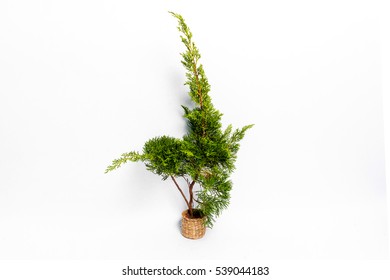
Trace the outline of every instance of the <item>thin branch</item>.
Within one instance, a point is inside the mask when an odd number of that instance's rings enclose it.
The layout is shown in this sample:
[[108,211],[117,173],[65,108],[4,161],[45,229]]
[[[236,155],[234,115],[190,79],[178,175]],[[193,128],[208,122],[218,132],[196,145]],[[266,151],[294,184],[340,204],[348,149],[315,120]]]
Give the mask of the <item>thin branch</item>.
[[190,183],[187,177],[183,176],[181,177],[187,182],[188,188],[190,185]]
[[190,205],[182,190],[173,176],[170,176],[174,182],[176,186],[180,192],[186,203],[189,208],[190,208]]

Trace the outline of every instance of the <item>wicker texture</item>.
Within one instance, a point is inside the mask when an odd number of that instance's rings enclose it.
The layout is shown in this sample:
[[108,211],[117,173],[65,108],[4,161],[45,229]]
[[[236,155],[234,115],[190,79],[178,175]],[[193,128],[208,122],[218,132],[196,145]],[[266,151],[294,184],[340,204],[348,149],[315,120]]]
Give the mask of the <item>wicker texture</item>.
[[181,232],[184,237],[191,239],[199,239],[203,237],[205,233],[206,229],[204,222],[205,218],[206,217],[200,218],[189,218],[188,215],[188,210],[186,210],[182,212]]

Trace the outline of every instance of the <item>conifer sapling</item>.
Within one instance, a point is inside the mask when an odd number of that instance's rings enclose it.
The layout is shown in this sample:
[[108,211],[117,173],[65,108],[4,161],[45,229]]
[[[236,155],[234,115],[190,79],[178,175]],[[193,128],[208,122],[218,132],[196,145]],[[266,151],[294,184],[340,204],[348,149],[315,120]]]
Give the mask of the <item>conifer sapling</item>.
[[[135,162],[139,161],[143,162],[148,170],[161,176],[163,180],[170,179],[180,192],[188,208],[189,217],[202,216],[206,217],[205,222],[207,227],[212,227],[215,219],[229,204],[232,183],[229,178],[234,169],[240,142],[249,128],[254,125],[247,125],[240,129],[233,130],[231,124],[223,131],[221,121],[222,114],[213,106],[209,95],[210,87],[202,65],[198,62],[201,56],[198,49],[192,39],[192,34],[181,15],[170,12],[178,21],[178,29],[181,33],[180,38],[185,47],[185,51],[181,54],[182,58],[182,63],[186,70],[186,84],[189,88],[189,95],[193,103],[193,108],[182,106],[189,131],[180,139],[168,136],[155,137],[147,141],[144,145],[142,152],[133,151],[122,154],[120,158],[113,160],[112,164],[106,168],[106,173],[115,169],[129,161]],[[183,177],[188,189],[188,198],[184,193],[177,179]],[[197,183],[198,190],[193,189]]]

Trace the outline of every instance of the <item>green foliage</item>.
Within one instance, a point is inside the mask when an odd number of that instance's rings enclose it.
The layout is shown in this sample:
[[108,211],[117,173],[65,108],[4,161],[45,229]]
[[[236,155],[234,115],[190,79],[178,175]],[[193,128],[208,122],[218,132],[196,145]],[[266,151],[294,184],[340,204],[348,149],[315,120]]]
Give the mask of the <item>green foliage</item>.
[[187,155],[184,144],[182,140],[166,136],[157,137],[150,140],[145,143],[143,150],[144,159],[143,160],[148,170],[156,174],[163,176],[164,180],[171,176],[181,176],[185,174],[185,167],[184,163]]
[[131,161],[135,162],[143,159],[143,155],[141,155],[137,152],[130,152],[126,153],[123,153],[119,159],[115,159],[110,166],[107,167],[105,173],[109,173],[108,172],[118,168],[123,164],[129,161]]
[[[175,177],[182,177],[186,179],[190,195],[189,200],[184,197],[191,214],[195,203],[197,208],[206,216],[206,225],[211,228],[215,220],[229,204],[232,183],[229,178],[234,169],[240,142],[249,128],[254,125],[248,125],[234,131],[231,124],[223,131],[221,120],[222,114],[214,108],[209,95],[210,87],[202,65],[199,64],[200,54],[198,49],[192,40],[192,34],[181,15],[170,12],[178,21],[178,29],[181,33],[180,37],[186,49],[182,56],[182,63],[186,70],[187,81],[185,83],[189,88],[189,95],[194,104],[194,108],[190,109],[182,105],[189,132],[180,139],[167,136],[156,137],[147,141],[144,145],[142,154],[135,152],[124,153],[119,159],[114,160],[110,166],[106,168],[106,173],[115,169],[129,161],[142,161],[146,166],[147,170],[159,175],[165,180],[170,177],[176,182]],[[196,182],[201,187],[193,194],[193,187]]]

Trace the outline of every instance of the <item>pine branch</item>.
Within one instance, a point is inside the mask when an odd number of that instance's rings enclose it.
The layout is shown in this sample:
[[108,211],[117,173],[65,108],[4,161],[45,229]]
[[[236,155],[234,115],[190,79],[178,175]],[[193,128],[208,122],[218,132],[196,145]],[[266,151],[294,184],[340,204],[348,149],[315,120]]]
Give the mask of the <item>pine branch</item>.
[[174,17],[178,19],[179,24],[178,29],[183,35],[180,36],[182,41],[187,49],[186,52],[181,54],[183,58],[182,63],[185,67],[187,71],[186,75],[188,79],[185,84],[189,85],[190,89],[190,95],[193,99],[199,106],[202,113],[202,120],[201,124],[202,128],[202,136],[205,137],[206,135],[206,127],[205,114],[204,109],[207,109],[208,107],[212,107],[208,93],[210,89],[210,86],[204,72],[202,64],[198,66],[198,61],[201,56],[198,49],[195,44],[192,40],[192,34],[181,15],[171,12],[170,12]]
[[105,173],[107,173],[118,168],[123,164],[129,161],[137,162],[143,159],[142,155],[141,155],[137,152],[129,152],[127,153],[123,153],[119,159],[117,159],[113,160],[111,165],[106,168]]

